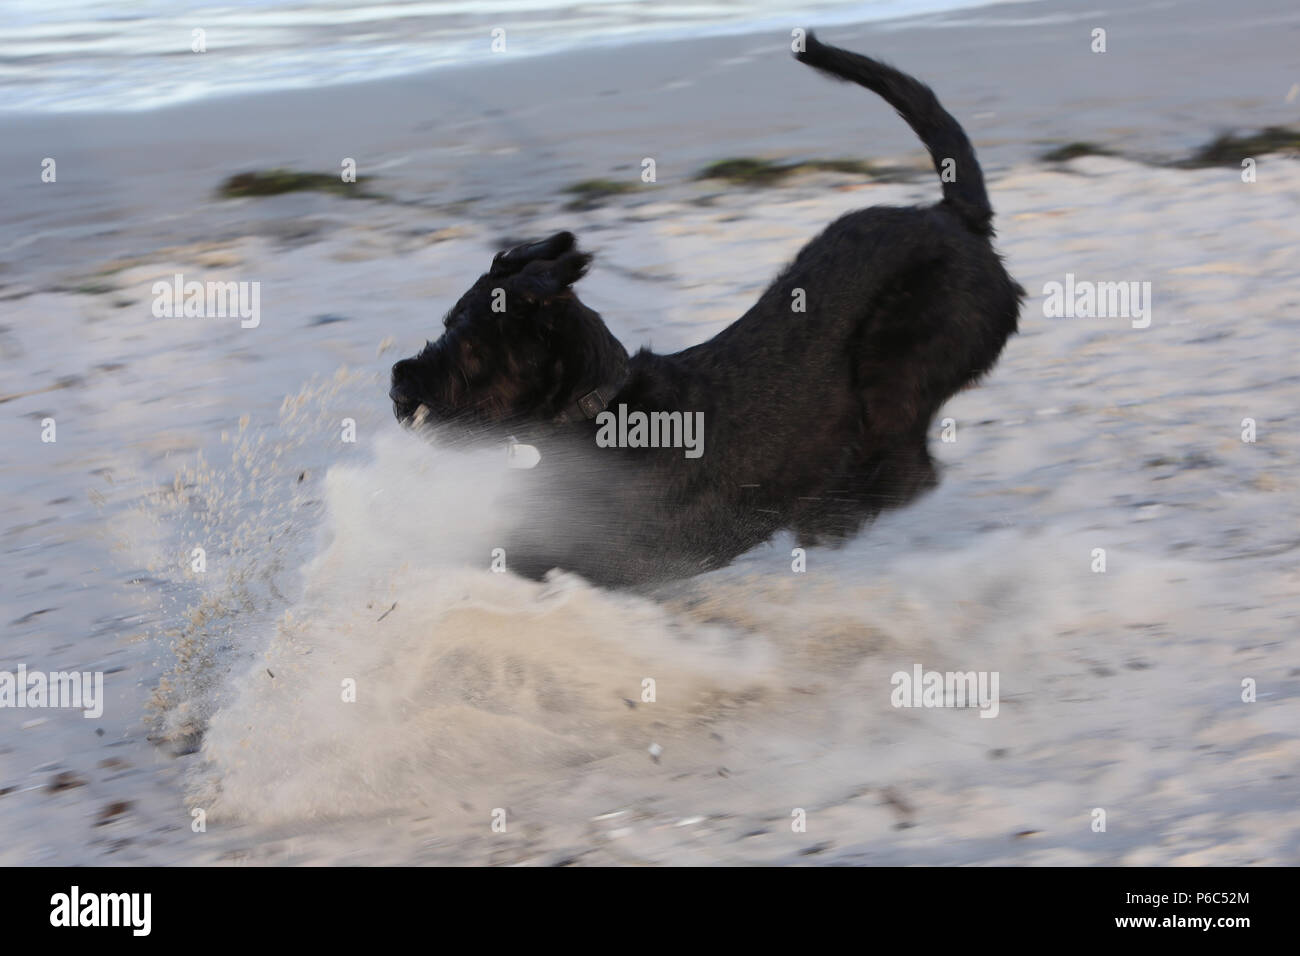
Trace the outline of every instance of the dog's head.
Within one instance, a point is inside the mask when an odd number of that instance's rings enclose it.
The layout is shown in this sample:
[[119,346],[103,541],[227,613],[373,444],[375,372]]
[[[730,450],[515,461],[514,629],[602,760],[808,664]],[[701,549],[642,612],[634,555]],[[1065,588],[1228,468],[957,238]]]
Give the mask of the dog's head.
[[579,301],[571,286],[584,274],[592,256],[577,250],[575,236],[563,231],[548,238],[519,245],[496,254],[490,267],[445,315],[443,335],[414,356],[393,365],[390,395],[396,416],[401,423],[458,426],[475,435],[499,438],[532,424],[554,421],[584,395],[622,378],[628,354],[608,330],[598,314]]

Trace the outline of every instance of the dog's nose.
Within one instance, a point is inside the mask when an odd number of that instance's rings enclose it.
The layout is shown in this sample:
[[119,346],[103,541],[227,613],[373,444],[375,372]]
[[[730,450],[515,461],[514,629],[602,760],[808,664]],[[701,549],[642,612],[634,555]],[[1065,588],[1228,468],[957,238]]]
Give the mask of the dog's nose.
[[398,422],[404,424],[413,417],[418,407],[418,402],[412,398],[400,386],[394,385],[390,390],[389,394],[392,404],[394,415]]

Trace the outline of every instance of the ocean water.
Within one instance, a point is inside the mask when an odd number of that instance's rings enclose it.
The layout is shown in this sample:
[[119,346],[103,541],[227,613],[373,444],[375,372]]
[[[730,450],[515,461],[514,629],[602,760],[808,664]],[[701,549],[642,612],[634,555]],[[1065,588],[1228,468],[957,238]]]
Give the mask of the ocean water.
[[514,0],[235,0],[178,5],[168,0],[10,0],[0,21],[0,110],[12,112],[141,110],[208,97],[254,91],[338,84],[416,72],[492,56],[492,30],[505,29],[505,56],[530,56],[590,45],[912,17],[986,5],[990,0],[826,0],[800,5],[781,0],[709,0],[705,2]]

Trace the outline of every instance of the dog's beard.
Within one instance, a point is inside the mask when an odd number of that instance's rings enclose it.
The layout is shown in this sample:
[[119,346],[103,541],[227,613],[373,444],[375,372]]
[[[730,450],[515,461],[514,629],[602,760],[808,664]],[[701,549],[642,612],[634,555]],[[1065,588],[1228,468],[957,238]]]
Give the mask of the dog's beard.
[[504,441],[513,434],[531,433],[548,418],[535,407],[537,403],[515,384],[495,382],[490,386],[477,388],[467,395],[464,390],[443,388],[432,391],[407,387],[395,390],[401,400],[394,400],[394,414],[400,424],[413,430],[424,431],[433,430],[451,440],[478,443]]
[[515,440],[513,433],[518,430],[518,421],[500,419],[484,410],[481,404],[449,413],[421,401],[412,407],[395,411],[399,422],[404,428],[442,447],[471,449],[494,445],[507,445]]
[[[425,433],[429,438],[443,445],[466,444],[481,444],[475,440],[488,437],[474,430],[458,430],[438,429],[431,420],[432,412],[428,405],[420,402],[408,416],[397,413],[398,421],[405,427],[417,433]],[[536,467],[540,460],[540,452],[535,446],[520,442],[512,433],[491,441],[505,445],[507,468],[526,470]]]

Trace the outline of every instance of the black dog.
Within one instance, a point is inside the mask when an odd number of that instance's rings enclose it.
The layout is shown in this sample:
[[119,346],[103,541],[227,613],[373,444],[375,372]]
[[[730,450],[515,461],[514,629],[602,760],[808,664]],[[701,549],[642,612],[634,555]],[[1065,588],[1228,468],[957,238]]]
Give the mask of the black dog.
[[[427,422],[440,432],[500,441],[511,435],[540,449],[541,464],[518,474],[527,503],[505,546],[510,569],[536,578],[555,566],[613,585],[685,576],[724,565],[781,529],[792,529],[800,544],[840,542],[885,508],[903,505],[938,481],[926,434],[944,401],[991,369],[1016,325],[1023,289],[1008,275],[991,244],[993,215],[973,149],[962,129],[924,84],[867,57],[822,44],[809,34],[800,61],[880,94],[920,136],[943,180],[943,201],[929,207],[874,207],[844,215],[808,244],[746,314],[711,340],[672,355],[628,352],[571,289],[590,261],[567,231],[497,254],[490,268],[446,315],[444,335],[416,356],[393,365],[390,397],[403,424]],[[686,439],[685,425],[703,418],[702,448],[608,447],[613,413],[631,420],[636,412],[657,413],[666,438]]]

